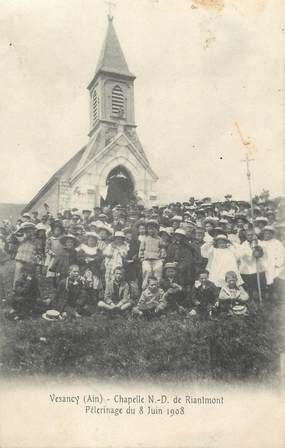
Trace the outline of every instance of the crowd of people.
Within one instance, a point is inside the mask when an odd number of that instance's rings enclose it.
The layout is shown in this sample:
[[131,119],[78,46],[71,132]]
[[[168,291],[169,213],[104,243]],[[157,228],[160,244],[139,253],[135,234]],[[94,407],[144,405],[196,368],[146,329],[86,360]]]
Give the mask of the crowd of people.
[[[89,210],[71,209],[52,216],[47,203],[41,216],[36,210],[29,213],[23,213],[14,226],[6,219],[0,226],[0,265],[3,273],[3,266],[12,260],[15,266],[12,294],[7,298],[3,278],[1,282],[1,296],[9,305],[6,317],[15,320],[24,319],[36,313],[48,320],[70,320],[99,313],[114,314],[119,313],[127,316],[148,319],[174,313],[192,319],[217,319],[221,316],[247,316],[263,307],[269,311],[282,303],[282,295],[285,279],[285,198],[280,197],[272,200],[266,190],[254,198],[253,207],[246,201],[233,200],[232,195],[226,195],[223,201],[215,202],[208,198],[198,200],[192,197],[186,202],[178,202],[149,209],[134,201],[124,207],[120,205],[107,205]],[[42,293],[43,285],[48,285],[52,295],[47,299]]]

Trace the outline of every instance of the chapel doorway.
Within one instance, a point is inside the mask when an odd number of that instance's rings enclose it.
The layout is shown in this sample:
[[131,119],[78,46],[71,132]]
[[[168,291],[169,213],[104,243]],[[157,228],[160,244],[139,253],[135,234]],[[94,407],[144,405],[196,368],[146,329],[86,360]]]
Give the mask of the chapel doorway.
[[106,181],[107,189],[107,194],[106,198],[105,203],[113,207],[119,204],[125,206],[135,199],[134,184],[133,180],[130,174],[124,166],[120,165],[110,171]]

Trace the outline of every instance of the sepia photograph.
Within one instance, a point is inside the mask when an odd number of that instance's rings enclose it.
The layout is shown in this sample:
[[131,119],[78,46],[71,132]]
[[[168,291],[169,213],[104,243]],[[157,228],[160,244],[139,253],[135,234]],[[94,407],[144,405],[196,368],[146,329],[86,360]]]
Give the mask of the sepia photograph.
[[[213,448],[242,446],[250,448],[284,448],[284,419],[282,424],[285,375],[284,320],[285,247],[284,142],[284,65],[285,7],[280,0],[109,0],[3,0],[1,6],[1,69],[0,284],[0,417],[5,424],[0,431],[0,447],[47,447],[117,446]],[[76,435],[72,426],[86,421],[74,411],[81,408],[90,428],[96,419],[97,442],[81,429]],[[229,423],[231,411],[238,436],[223,428],[221,411]],[[60,434],[49,433],[43,441],[40,436],[56,418]],[[122,427],[133,425],[141,434],[127,439]],[[15,415],[10,401],[13,396],[24,399]],[[267,402],[277,420],[265,417]],[[31,419],[32,431],[24,427],[27,418]],[[165,435],[158,435],[157,421]],[[249,412],[248,427],[243,414]],[[14,414],[16,424],[8,426]],[[209,430],[203,426],[209,420]]]

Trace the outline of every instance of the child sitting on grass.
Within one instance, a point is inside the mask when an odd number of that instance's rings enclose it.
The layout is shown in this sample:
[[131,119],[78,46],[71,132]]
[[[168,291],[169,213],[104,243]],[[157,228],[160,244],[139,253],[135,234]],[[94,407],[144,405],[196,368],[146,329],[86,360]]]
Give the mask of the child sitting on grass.
[[247,293],[242,286],[237,286],[238,279],[237,274],[232,271],[228,271],[225,276],[226,285],[221,288],[216,306],[221,313],[225,313],[228,315],[248,315],[248,310],[246,302],[247,302],[249,297]]
[[107,283],[105,293],[104,300],[98,301],[98,307],[108,311],[118,311],[122,312],[126,310],[131,306],[130,289],[129,285],[125,280],[124,271],[123,267],[119,266],[115,268],[113,276],[113,281]]
[[165,263],[164,269],[164,273],[163,277],[160,282],[160,285],[164,292],[165,292],[164,297],[167,303],[167,308],[171,311],[186,312],[186,296],[185,292],[182,287],[178,282],[176,277],[177,269],[177,263],[173,262],[173,263]]
[[62,317],[70,319],[80,317],[81,310],[84,303],[83,286],[83,281],[80,275],[79,266],[75,264],[70,266],[69,271],[68,277],[65,279],[63,279],[59,282],[56,295],[53,304],[54,309],[61,313]]
[[151,276],[148,279],[147,288],[143,291],[139,300],[137,304],[133,309],[133,314],[135,315],[148,317],[149,318],[159,314],[166,308],[167,304],[164,291],[158,286],[158,281],[155,277]]
[[199,280],[195,282],[193,289],[192,288],[191,301],[193,306],[192,311],[192,315],[194,314],[193,309],[199,317],[203,319],[207,319],[210,316],[218,297],[218,289],[213,282],[209,281],[209,272],[206,270],[201,271],[199,276]]
[[15,320],[23,319],[31,315],[35,311],[37,300],[40,296],[40,292],[39,288],[38,281],[35,274],[35,266],[27,263],[22,266],[22,272],[20,278],[16,280],[14,287],[13,296],[11,300],[12,309],[10,311],[8,317],[12,318]]

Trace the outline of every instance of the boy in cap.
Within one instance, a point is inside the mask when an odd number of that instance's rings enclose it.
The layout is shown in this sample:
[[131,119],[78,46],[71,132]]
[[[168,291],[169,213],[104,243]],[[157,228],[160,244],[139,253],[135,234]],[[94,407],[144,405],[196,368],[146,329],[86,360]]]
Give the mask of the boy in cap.
[[213,310],[218,297],[218,290],[213,282],[209,281],[209,272],[205,269],[200,272],[199,279],[195,283],[191,295],[192,308],[201,319],[207,319],[211,314]]
[[139,316],[144,316],[150,318],[160,314],[166,308],[167,304],[165,297],[165,293],[159,286],[158,280],[152,276],[148,276],[147,287],[143,291],[139,300],[137,304],[133,309],[133,314]]
[[148,278],[151,276],[155,276],[159,282],[162,276],[163,264],[161,254],[161,243],[160,238],[158,234],[159,230],[159,223],[155,220],[151,219],[147,221],[147,235],[144,240],[141,241],[140,246],[139,253],[139,257],[142,262],[142,274],[143,278],[142,289],[146,289],[148,282]]
[[187,307],[185,290],[184,291],[182,286],[179,283],[176,277],[177,269],[177,265],[175,262],[171,263],[169,262],[164,265],[164,273],[163,277],[160,282],[160,286],[164,292],[164,297],[167,303],[167,307],[170,311],[174,311],[185,312]]

